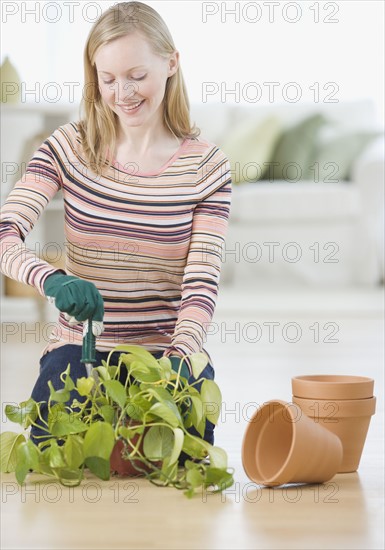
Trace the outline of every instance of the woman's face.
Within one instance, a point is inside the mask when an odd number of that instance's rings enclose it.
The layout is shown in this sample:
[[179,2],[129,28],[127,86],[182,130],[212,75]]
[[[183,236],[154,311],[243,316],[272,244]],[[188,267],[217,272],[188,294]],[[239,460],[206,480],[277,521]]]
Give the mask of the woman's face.
[[178,65],[179,53],[175,52],[166,59],[153,53],[147,41],[140,34],[137,33],[118,38],[100,47],[95,56],[95,61],[100,92],[103,100],[118,116],[122,124],[130,126],[139,126],[154,116],[157,111],[161,109],[167,79],[176,72]]

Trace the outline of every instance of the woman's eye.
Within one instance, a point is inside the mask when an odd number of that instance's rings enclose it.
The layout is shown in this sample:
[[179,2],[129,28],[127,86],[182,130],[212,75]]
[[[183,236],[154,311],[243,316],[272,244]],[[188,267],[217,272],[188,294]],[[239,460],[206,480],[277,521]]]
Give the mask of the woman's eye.
[[[147,75],[145,75],[141,77],[134,79],[136,78],[132,79],[135,80],[140,81],[145,79]],[[106,85],[108,85],[113,83],[113,80],[109,80],[111,81],[104,81],[102,82]]]

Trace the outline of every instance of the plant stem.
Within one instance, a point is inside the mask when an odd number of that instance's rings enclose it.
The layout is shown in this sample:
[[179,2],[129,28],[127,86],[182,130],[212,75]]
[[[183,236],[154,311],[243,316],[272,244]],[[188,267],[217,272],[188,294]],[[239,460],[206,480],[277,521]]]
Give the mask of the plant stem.
[[[44,427],[32,421],[31,420],[31,425],[32,425],[50,434],[51,434],[50,430],[48,428],[44,428]],[[48,427],[48,424],[39,416],[39,417]],[[40,436],[35,436],[38,437]]]

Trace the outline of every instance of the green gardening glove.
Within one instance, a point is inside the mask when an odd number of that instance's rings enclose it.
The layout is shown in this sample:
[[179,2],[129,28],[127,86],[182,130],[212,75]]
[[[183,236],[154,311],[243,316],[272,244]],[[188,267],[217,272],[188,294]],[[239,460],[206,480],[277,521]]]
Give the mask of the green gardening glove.
[[180,366],[180,362],[182,361],[182,364],[180,372],[180,376],[184,377],[188,380],[191,376],[189,368],[185,360],[180,357],[176,355],[170,355],[168,358],[170,359],[172,368],[177,374]]
[[70,276],[57,271],[48,276],[44,282],[43,287],[46,297],[54,299],[56,308],[68,315],[65,317],[71,316],[79,322],[89,319],[102,322],[104,314],[104,306],[103,299],[99,291],[93,283],[74,276]]

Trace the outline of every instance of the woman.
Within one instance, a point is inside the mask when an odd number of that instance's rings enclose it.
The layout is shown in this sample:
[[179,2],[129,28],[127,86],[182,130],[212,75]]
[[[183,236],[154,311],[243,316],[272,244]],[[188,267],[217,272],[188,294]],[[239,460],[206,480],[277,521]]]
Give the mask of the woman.
[[[230,164],[224,153],[214,144],[198,136],[199,130],[190,126],[188,99],[177,52],[167,26],[155,10],[142,2],[122,2],[105,11],[91,29],[84,51],[85,79],[81,120],[60,126],[42,143],[29,162],[24,177],[16,183],[1,210],[1,228],[2,243],[1,270],[7,276],[35,287],[40,294],[52,300],[60,311],[58,321],[40,358],[40,372],[31,396],[37,401],[48,401],[48,379],[57,390],[62,386],[60,374],[70,362],[72,379],[86,375],[85,366],[80,362],[84,320],[92,318],[96,341],[96,358],[99,364],[115,346],[122,343],[142,345],[157,358],[167,355],[176,371],[183,356],[202,351],[208,326],[214,314],[221,266],[221,252],[228,224],[231,192]],[[63,193],[66,243],[65,270],[56,268],[38,257],[24,245],[24,239],[32,229],[44,208],[59,190]],[[205,441],[214,442],[214,425],[208,422],[204,436]],[[201,376],[214,379],[214,370],[208,353],[209,362]],[[183,361],[183,374],[194,379],[187,356]],[[34,427],[30,437],[36,442],[44,432]]]

